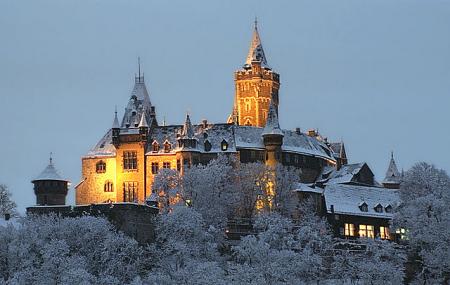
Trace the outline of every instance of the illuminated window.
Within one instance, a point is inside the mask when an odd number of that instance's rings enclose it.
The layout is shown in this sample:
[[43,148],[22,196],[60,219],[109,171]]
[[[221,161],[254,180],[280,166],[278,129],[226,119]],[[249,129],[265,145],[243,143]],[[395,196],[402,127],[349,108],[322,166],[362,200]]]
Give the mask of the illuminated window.
[[123,185],[123,197],[124,195],[123,201],[126,202],[136,202],[137,200],[137,193],[138,187],[137,189],[138,183],[136,182],[124,182]]
[[375,212],[380,213],[384,212],[383,211],[383,208],[381,204],[377,204],[374,208]]
[[374,226],[370,225],[359,225],[359,237],[375,238],[374,237]]
[[345,223],[344,234],[346,236],[351,236],[351,237],[355,236],[355,229],[354,224]]
[[137,152],[135,151],[125,151],[123,155],[123,166],[124,170],[137,170]]
[[403,228],[398,229],[396,230],[396,234],[398,234],[399,235],[401,240],[406,240],[408,239],[406,235],[406,230]]
[[228,144],[224,139],[221,143],[221,149],[222,151],[226,151],[228,148]]
[[106,171],[106,163],[102,161],[98,161],[100,162],[97,162],[96,167],[96,172],[99,173],[105,173]]
[[112,182],[108,181],[106,181],[104,185],[104,192],[112,192],[114,191],[113,184]]
[[360,210],[363,212],[368,212],[368,207],[367,203],[363,202],[359,205]]
[[380,238],[383,239],[390,239],[390,232],[388,227],[386,227],[380,226]]
[[164,144],[164,152],[166,153],[170,152],[171,148],[171,145],[167,140]]
[[171,166],[170,162],[163,162],[163,168],[168,169],[170,169],[170,164]]
[[212,147],[211,143],[207,140],[204,142],[204,147],[205,151],[210,151]]
[[159,145],[155,140],[152,144],[152,152],[158,152],[159,150]]
[[157,162],[152,162],[151,164],[151,168],[152,174],[157,174],[159,170],[159,163]]
[[248,113],[251,109],[251,102],[248,100],[246,100],[245,103],[245,109]]

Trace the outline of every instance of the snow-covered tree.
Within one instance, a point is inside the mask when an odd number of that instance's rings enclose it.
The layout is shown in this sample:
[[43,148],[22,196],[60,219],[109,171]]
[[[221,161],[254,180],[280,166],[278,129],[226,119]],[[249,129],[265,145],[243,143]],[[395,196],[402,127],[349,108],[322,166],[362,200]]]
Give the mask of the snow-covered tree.
[[6,185],[2,184],[0,184],[0,217],[2,218],[6,215],[4,214],[9,214],[13,216],[17,215],[16,208],[17,207],[16,203],[12,200],[11,195]]
[[152,192],[157,194],[159,206],[163,212],[170,210],[170,205],[176,203],[180,197],[178,192],[181,182],[181,178],[179,172],[173,169],[163,168],[158,173],[154,178],[152,186]]
[[424,283],[430,284],[450,282],[450,207],[450,178],[444,170],[440,170],[429,164],[422,162],[416,164],[409,170],[405,174],[400,190],[400,196],[401,204],[397,208],[394,217],[394,225],[398,228],[406,229],[406,237],[410,246],[413,248],[412,256],[417,256],[421,263],[421,271],[417,275],[417,279]]

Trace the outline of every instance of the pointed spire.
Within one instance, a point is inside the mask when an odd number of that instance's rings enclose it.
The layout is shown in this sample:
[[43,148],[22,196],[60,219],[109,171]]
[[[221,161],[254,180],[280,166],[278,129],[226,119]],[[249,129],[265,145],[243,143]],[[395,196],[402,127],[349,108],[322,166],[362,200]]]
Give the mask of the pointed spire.
[[52,154],[50,152],[49,163],[45,169],[34,179],[30,182],[33,182],[43,180],[49,180],[64,181],[68,181],[68,180],[61,177],[58,172],[53,163]]
[[184,138],[193,138],[194,136],[194,131],[191,122],[189,114],[187,112],[186,117],[186,119],[184,124],[183,127],[181,135]]
[[278,116],[275,107],[272,100],[270,103],[268,115],[265,127],[262,134],[263,136],[268,135],[279,135],[284,136],[279,124]]
[[117,115],[117,105],[115,108],[115,115],[113,123],[112,129],[119,129],[120,127]]
[[393,152],[391,152],[391,157],[389,165],[387,170],[386,175],[383,181],[383,184],[395,184],[400,183],[401,176],[400,172],[399,172],[395,161],[394,158]]
[[52,152],[50,152],[49,159],[49,164],[52,165],[52,159],[53,161],[52,156]]
[[144,112],[143,110],[141,118],[140,120],[138,128],[139,126],[139,128],[143,128],[143,127],[147,128],[149,127],[147,121],[145,114],[146,113],[144,108]]
[[264,52],[259,34],[257,27],[257,20],[255,16],[254,29],[251,44],[249,50],[244,67],[249,66],[251,66],[252,61],[256,61],[260,62],[262,67],[270,68],[268,65]]

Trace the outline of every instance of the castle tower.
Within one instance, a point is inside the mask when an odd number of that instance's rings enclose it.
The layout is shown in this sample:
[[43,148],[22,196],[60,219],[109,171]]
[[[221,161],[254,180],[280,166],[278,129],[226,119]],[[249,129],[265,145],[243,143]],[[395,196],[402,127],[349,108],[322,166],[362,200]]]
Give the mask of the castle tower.
[[68,185],[69,181],[65,179],[61,178],[54,166],[52,161],[52,157],[50,156],[49,164],[42,172],[38,177],[31,181],[34,185],[34,190],[36,197],[36,204],[40,206],[47,205],[65,205],[66,198],[68,191]]
[[275,104],[271,101],[269,108],[268,118],[267,119],[266,124],[262,133],[263,140],[266,150],[267,155],[266,158],[266,164],[269,166],[275,167],[277,163],[281,161],[281,147],[283,143],[283,137],[284,135],[279,125],[278,116],[275,109]]
[[391,152],[391,157],[389,165],[387,170],[386,175],[382,183],[385,188],[394,189],[398,189],[400,188],[401,180],[401,175],[397,168],[396,163],[393,156],[393,152]]
[[264,52],[259,34],[256,19],[253,34],[249,51],[243,68],[235,72],[235,97],[233,111],[228,121],[239,125],[244,125],[261,127],[265,127],[269,109],[269,104],[273,101],[276,113],[278,113],[278,108],[279,100],[278,93],[280,85],[279,78],[279,74],[275,73],[269,66]]

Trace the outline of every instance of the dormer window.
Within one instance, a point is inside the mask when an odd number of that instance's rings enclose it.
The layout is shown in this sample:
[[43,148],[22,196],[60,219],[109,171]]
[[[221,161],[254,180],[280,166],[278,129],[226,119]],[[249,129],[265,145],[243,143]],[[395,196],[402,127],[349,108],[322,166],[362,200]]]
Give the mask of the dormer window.
[[205,151],[209,152],[210,151],[212,147],[211,143],[207,140],[204,142],[204,147]]
[[106,171],[106,163],[103,161],[99,161],[98,163],[97,161],[96,168],[96,173],[105,173]]
[[228,144],[226,140],[223,140],[221,143],[221,150],[223,151],[227,151],[228,147]]
[[385,211],[387,213],[392,213],[393,211],[393,209],[391,205],[389,203],[387,206],[386,204]]
[[363,202],[361,203],[360,203],[359,207],[362,212],[368,212],[368,207],[367,203]]
[[167,140],[164,144],[164,151],[165,153],[169,153],[171,149],[171,145]]
[[384,212],[383,211],[383,206],[381,204],[377,204],[374,208],[375,212],[380,213]]
[[152,152],[158,152],[159,150],[159,145],[155,140],[152,144]]

